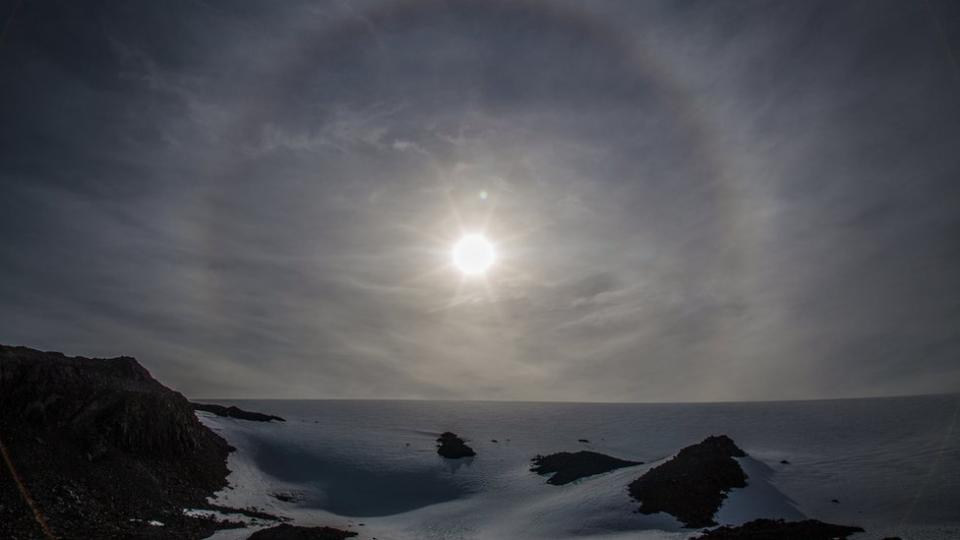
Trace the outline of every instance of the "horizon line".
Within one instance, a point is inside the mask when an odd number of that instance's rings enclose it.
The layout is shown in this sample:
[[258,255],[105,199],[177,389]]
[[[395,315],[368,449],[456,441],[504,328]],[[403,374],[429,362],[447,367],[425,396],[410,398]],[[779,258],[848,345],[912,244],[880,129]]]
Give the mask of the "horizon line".
[[266,401],[350,401],[393,402],[398,401],[421,402],[455,402],[478,403],[521,403],[554,404],[609,405],[687,405],[691,404],[704,405],[759,403],[787,403],[829,401],[846,401],[880,399],[897,399],[931,397],[960,397],[960,392],[937,392],[938,393],[903,394],[868,396],[815,398],[777,399],[723,400],[707,401],[591,401],[484,399],[422,398],[351,398],[337,397],[315,398],[284,398],[262,397],[253,398],[235,397],[231,398],[193,397],[187,399],[192,402]]

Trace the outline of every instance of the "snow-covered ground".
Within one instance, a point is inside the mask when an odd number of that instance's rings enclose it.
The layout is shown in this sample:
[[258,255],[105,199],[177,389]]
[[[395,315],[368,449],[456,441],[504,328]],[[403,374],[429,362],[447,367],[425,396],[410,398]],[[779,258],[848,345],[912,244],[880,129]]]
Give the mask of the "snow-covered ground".
[[[895,535],[910,539],[960,538],[960,447],[955,428],[960,396],[798,402],[703,404],[583,404],[405,401],[235,401],[222,403],[286,417],[287,423],[261,423],[197,414],[238,449],[229,457],[230,487],[217,494],[215,503],[233,507],[255,507],[305,525],[326,525],[358,531],[361,537],[390,540],[471,539],[686,539],[693,534],[667,514],[642,515],[627,494],[627,484],[677,451],[712,434],[728,434],[750,455],[739,460],[749,478],[749,487],[733,491],[718,514],[720,523],[738,524],[758,517],[810,518],[865,527],[864,540]],[[554,487],[528,469],[533,455],[587,449],[646,463],[564,485]],[[447,461],[436,454],[434,440],[441,431],[458,432],[478,453],[478,457]],[[245,530],[221,530],[212,539],[245,538],[258,524]]]

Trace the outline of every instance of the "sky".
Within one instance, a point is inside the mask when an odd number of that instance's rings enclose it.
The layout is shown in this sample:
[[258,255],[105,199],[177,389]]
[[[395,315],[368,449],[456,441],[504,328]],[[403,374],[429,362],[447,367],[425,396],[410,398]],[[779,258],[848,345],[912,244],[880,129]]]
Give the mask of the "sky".
[[[87,356],[133,355],[161,381],[193,398],[403,398],[579,401],[698,401],[796,399],[952,392],[960,387],[960,5],[947,0],[548,2],[366,1],[1,1],[0,10],[0,342]],[[481,276],[465,276],[450,263],[453,243],[467,233],[483,233],[496,248],[496,264]]]

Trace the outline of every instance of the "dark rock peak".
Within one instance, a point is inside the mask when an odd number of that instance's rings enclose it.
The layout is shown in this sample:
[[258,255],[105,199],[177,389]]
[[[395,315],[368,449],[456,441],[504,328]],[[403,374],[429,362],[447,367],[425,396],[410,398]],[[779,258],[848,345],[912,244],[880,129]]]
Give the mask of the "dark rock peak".
[[705,532],[700,536],[691,538],[691,540],[762,540],[766,539],[789,540],[832,540],[837,539],[844,540],[854,533],[863,532],[862,528],[854,526],[845,526],[826,523],[815,520],[807,520],[796,522],[786,522],[782,520],[758,519],[736,527],[726,526]]
[[728,436],[712,436],[697,444],[684,448],[674,457],[661,465],[651,469],[629,485],[629,494],[640,503],[640,513],[650,514],[663,511],[674,516],[688,527],[703,527],[715,525],[713,518],[730,489],[746,487],[747,476],[733,457],[743,457],[747,454],[735,445]]
[[256,532],[249,536],[249,540],[342,540],[348,538],[357,536],[358,533],[351,531],[346,531],[328,527],[309,527],[297,526],[286,524],[282,524],[267,529],[263,529]]
[[574,453],[562,452],[544,456],[538,455],[532,459],[534,465],[530,470],[542,475],[553,473],[546,483],[556,485],[563,485],[585,477],[603,473],[625,467],[642,464],[642,462],[629,461],[616,458],[595,452],[587,451],[579,451]]
[[719,435],[715,436],[710,436],[700,443],[683,449],[680,454],[687,452],[691,453],[698,452],[705,452],[719,455],[724,454],[730,457],[746,457],[747,455],[744,451],[737,446],[731,438],[725,435]]
[[[54,534],[66,538],[137,538],[146,530],[154,538],[197,538],[209,536],[219,525],[210,520],[189,518],[181,513],[183,508],[204,508],[209,495],[226,485],[226,458],[230,448],[224,440],[199,422],[186,398],[158,382],[133,358],[94,359],[44,352],[22,347],[0,346],[0,432],[18,473],[27,479],[32,496]],[[12,502],[0,506],[0,537],[33,538],[37,532],[29,512],[12,484],[0,481],[0,500]],[[163,529],[147,525],[149,518],[165,522]]]
[[275,420],[285,423],[285,419],[278,416],[271,415],[243,410],[235,406],[224,406],[213,404],[208,404],[191,402],[193,409],[212,413],[222,417],[227,417],[251,421],[269,422]]
[[438,446],[437,450],[438,454],[445,458],[452,459],[475,456],[476,452],[466,444],[462,438],[451,432],[444,432],[437,440]]

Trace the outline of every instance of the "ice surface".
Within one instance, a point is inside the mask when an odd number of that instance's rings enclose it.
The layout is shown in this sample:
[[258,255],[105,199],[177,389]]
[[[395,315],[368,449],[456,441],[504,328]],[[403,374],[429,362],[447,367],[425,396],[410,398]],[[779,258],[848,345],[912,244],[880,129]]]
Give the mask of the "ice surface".
[[[404,539],[686,539],[692,534],[667,514],[645,515],[634,512],[638,505],[627,496],[627,484],[680,449],[713,434],[729,434],[750,457],[738,459],[749,478],[747,488],[733,491],[716,517],[720,523],[735,524],[759,517],[811,518],[866,527],[865,539],[897,534],[905,538],[960,538],[960,445],[954,430],[960,395],[905,398],[796,402],[705,404],[593,404],[396,401],[235,401],[222,403],[285,417],[286,423],[251,422],[197,413],[204,423],[222,434],[238,450],[229,457],[231,487],[217,494],[216,502],[229,507],[255,507],[290,518],[301,525],[327,525],[361,531],[361,538]],[[646,464],[587,478],[565,486],[553,486],[528,469],[533,455],[587,449]],[[435,439],[443,430],[458,433],[479,453],[477,457],[446,461],[435,453]],[[252,529],[218,532],[213,538],[245,538]],[[294,496],[284,503],[273,496],[276,492]]]

